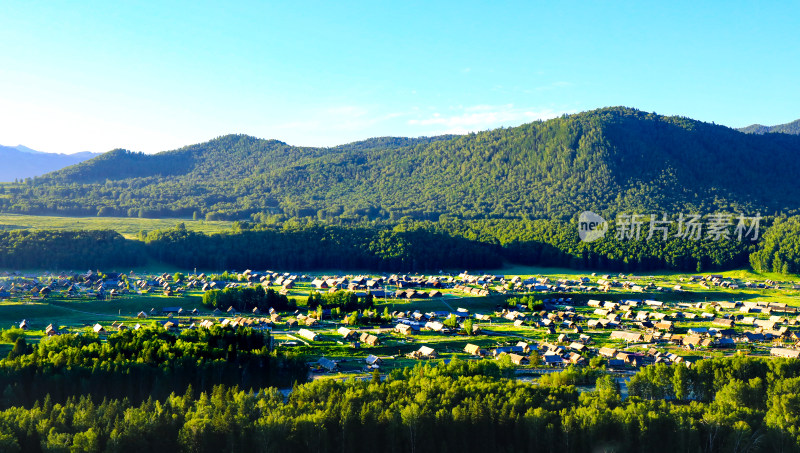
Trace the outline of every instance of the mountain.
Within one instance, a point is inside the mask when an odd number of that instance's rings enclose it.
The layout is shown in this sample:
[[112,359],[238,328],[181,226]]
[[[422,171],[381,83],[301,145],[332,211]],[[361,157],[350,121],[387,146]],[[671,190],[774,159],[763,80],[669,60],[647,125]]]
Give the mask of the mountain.
[[789,123],[772,126],[765,126],[758,124],[752,125],[745,127],[737,129],[742,132],[754,134],[776,133],[780,133],[796,135],[800,135],[800,119],[799,119]]
[[87,160],[100,155],[96,153],[84,152],[73,154],[59,154],[39,152],[22,145],[11,147],[0,145],[0,160],[3,164],[0,168],[0,181],[10,182],[17,179],[21,180],[27,178],[38,176],[70,166]]
[[34,154],[41,154],[42,152],[34,150],[23,145],[18,145],[14,147],[13,148],[19,151]]
[[443,215],[467,219],[569,218],[587,209],[607,216],[627,209],[645,213],[715,212],[719,210],[748,213],[796,212],[800,190],[795,182],[800,170],[800,137],[783,134],[748,135],[730,128],[681,117],[667,117],[623,107],[610,107],[514,127],[464,135],[414,139],[378,138],[332,148],[304,148],[242,135],[228,135],[203,143],[152,155],[117,149],[85,162],[42,176],[0,198],[0,210],[13,212],[178,217],[197,215],[208,218],[247,219],[274,216],[350,220],[415,218],[436,220]]

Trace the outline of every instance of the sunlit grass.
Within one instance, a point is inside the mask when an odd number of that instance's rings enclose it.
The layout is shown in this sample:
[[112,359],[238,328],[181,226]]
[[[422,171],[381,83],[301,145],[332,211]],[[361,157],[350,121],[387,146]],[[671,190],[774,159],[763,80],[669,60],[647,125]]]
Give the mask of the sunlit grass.
[[172,228],[179,223],[184,223],[187,229],[209,234],[224,231],[230,228],[233,222],[227,221],[213,221],[182,219],[154,219],[123,217],[73,217],[24,215],[0,213],[0,230],[28,229],[37,230],[95,230],[108,229],[116,231],[128,239],[134,239],[140,230],[149,231]]
[[151,318],[137,321],[136,316],[141,310],[147,313],[154,307],[158,313],[164,307],[172,306],[181,307],[185,310],[190,311],[195,308],[207,314],[209,310],[201,305],[201,298],[197,295],[192,294],[184,297],[167,297],[159,295],[141,296],[137,295],[120,297],[108,301],[102,300],[74,300],[54,298],[39,302],[6,302],[0,303],[0,328],[16,327],[22,319],[26,319],[31,329],[43,329],[49,324],[79,328],[90,326],[98,322],[102,324],[110,324],[114,321],[123,321],[127,323],[152,323],[157,319]]

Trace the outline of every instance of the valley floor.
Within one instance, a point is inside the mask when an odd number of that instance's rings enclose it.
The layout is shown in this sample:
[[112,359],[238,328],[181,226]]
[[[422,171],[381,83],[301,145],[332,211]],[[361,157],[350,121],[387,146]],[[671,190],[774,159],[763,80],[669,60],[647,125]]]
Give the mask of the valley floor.
[[[460,357],[469,360],[493,359],[508,362],[520,370],[576,365],[603,364],[618,371],[631,370],[654,363],[676,363],[739,353],[749,355],[800,354],[794,347],[800,340],[800,288],[795,281],[773,281],[744,270],[702,276],[671,273],[644,276],[587,274],[569,270],[515,267],[500,273],[410,276],[386,275],[306,275],[286,273],[228,274],[224,282],[219,275],[187,275],[181,282],[166,274],[98,275],[60,275],[30,272],[0,272],[0,325],[8,329],[22,326],[29,343],[41,341],[49,325],[59,333],[91,332],[99,326],[103,335],[123,328],[174,325],[175,332],[199,327],[202,322],[247,326],[270,331],[276,348],[291,350],[306,357],[313,373],[330,377],[413,366],[419,359]],[[203,285],[217,287],[262,288],[282,293],[296,302],[296,310],[269,313],[267,309],[237,312],[224,306],[218,312],[203,304]],[[313,292],[332,294],[331,288],[373,294],[373,306],[349,323],[340,315],[322,314],[305,304]],[[476,333],[467,336],[463,327],[469,319]],[[342,327],[353,331],[343,338]],[[400,325],[411,326],[401,333]]]

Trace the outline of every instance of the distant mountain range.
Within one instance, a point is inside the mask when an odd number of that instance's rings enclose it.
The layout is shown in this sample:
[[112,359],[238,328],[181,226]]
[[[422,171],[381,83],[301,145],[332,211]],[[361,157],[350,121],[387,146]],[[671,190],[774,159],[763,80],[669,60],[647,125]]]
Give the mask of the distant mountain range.
[[766,126],[758,124],[755,124],[745,127],[737,129],[742,132],[755,134],[778,133],[800,135],[800,119],[799,119],[789,123],[772,126]]
[[12,147],[0,145],[0,178],[0,182],[11,182],[52,172],[90,159],[99,155],[99,153],[83,152],[72,154],[60,154],[40,152],[22,145]]
[[116,149],[93,159],[37,178],[35,184],[16,189],[0,201],[0,210],[9,212],[117,215],[152,217],[204,217],[210,219],[245,219],[276,215],[285,217],[354,220],[376,219],[399,220],[403,217],[436,220],[443,215],[466,219],[569,218],[587,209],[604,216],[623,211],[654,213],[702,212],[791,213],[799,210],[800,136],[784,134],[746,134],[734,129],[678,116],[667,117],[626,107],[610,107],[518,126],[464,135],[413,139],[385,137],[329,148],[305,148],[243,135],[229,135],[176,150],[150,155]]

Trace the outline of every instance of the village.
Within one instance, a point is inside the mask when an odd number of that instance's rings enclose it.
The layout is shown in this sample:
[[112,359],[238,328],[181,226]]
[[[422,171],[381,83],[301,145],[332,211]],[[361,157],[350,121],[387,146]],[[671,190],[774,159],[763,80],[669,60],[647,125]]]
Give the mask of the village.
[[[690,366],[697,359],[736,354],[800,358],[800,316],[796,302],[799,293],[797,283],[738,278],[721,274],[644,276],[600,274],[504,275],[469,273],[430,275],[315,275],[248,271],[217,274],[146,274],[91,271],[79,274],[0,272],[0,318],[5,329],[22,329],[33,342],[52,335],[93,333],[102,336],[126,329],[157,328],[180,334],[181,330],[220,327],[247,327],[270,334],[272,348],[291,350],[307,358],[311,377],[346,376],[410,366],[422,359],[497,360],[521,374],[545,372],[571,366],[603,366],[609,371],[628,372],[653,364]],[[201,304],[205,291],[257,287],[292,300],[291,308],[257,307],[242,312],[231,306],[214,308]],[[305,305],[310,293],[330,294],[349,291],[362,299],[368,295],[372,305],[353,316],[320,306],[314,309]]]

